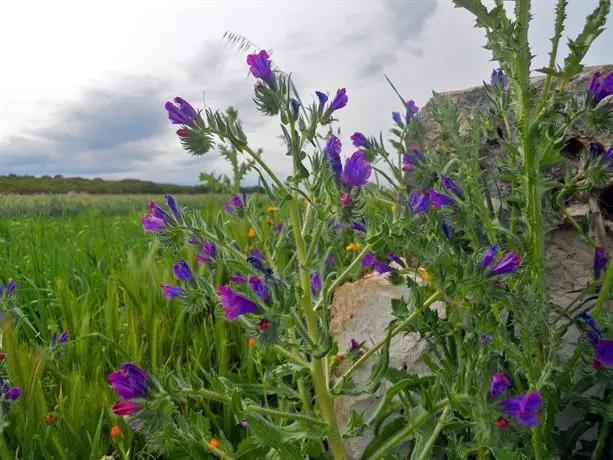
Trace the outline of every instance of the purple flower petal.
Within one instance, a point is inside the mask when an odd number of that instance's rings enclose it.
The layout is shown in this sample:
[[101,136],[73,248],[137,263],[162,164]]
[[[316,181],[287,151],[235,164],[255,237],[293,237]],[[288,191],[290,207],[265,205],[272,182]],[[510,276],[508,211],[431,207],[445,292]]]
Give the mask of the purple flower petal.
[[606,366],[609,367],[613,366],[613,340],[604,339],[600,339],[595,346],[595,355],[596,359]]
[[359,187],[367,184],[372,171],[372,166],[366,160],[364,151],[355,151],[353,155],[346,160],[344,170],[343,168],[342,180],[348,185],[354,187]]
[[510,386],[511,386],[511,382],[508,377],[504,374],[500,372],[495,372],[492,377],[490,384],[489,391],[489,396],[493,398],[497,398],[507,391]]
[[268,54],[265,50],[261,50],[258,54],[252,54],[248,55],[247,59],[247,63],[250,67],[250,70],[253,76],[262,80],[268,83],[274,82],[274,76],[273,72],[271,68],[271,62]]
[[254,293],[259,297],[265,301],[269,301],[270,295],[268,288],[263,280],[256,275],[252,275],[249,279],[249,283]]
[[369,144],[368,139],[363,134],[359,132],[355,132],[351,137],[352,142],[355,147],[362,147],[367,148]]
[[240,315],[248,313],[255,313],[257,310],[257,305],[252,301],[246,297],[233,291],[229,286],[221,285],[218,288],[219,300],[225,310],[225,317],[230,320],[236,319]]
[[348,102],[348,97],[346,94],[346,88],[341,88],[343,89],[338,89],[335,97],[330,105],[328,110],[329,114],[346,106]]
[[499,247],[496,243],[495,245],[490,245],[487,250],[481,261],[481,265],[484,267],[487,267],[492,264],[492,263],[495,259],[498,252]]
[[193,281],[193,275],[191,270],[189,266],[185,260],[179,259],[173,266],[173,271],[178,280],[186,282],[190,282]]
[[324,152],[327,158],[331,168],[335,175],[338,180],[340,180],[342,172],[342,165],[340,155],[342,145],[340,140],[335,136],[331,135],[326,143],[324,148]]
[[521,261],[521,257],[514,252],[510,251],[504,255],[502,259],[495,264],[490,273],[492,275],[508,274],[516,272]]

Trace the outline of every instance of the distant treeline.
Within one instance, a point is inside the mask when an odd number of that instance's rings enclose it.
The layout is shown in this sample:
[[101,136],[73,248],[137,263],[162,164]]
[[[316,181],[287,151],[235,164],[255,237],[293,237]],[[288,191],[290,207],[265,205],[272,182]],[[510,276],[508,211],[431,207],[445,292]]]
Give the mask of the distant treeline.
[[[0,176],[0,193],[31,194],[49,193],[53,194],[78,193],[101,194],[201,194],[209,192],[209,188],[204,185],[191,186],[151,182],[134,179],[112,180],[106,180],[99,178],[89,179],[78,177],[65,177],[61,175],[36,177],[32,176],[21,176],[13,174],[5,176]],[[264,191],[257,187],[244,187],[243,190],[247,192],[255,192]]]

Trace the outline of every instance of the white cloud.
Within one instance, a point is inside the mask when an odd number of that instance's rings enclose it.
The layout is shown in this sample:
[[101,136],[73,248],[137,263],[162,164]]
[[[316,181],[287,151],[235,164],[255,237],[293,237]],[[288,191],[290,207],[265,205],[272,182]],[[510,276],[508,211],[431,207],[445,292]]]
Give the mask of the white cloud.
[[[202,107],[203,91],[209,106],[223,108],[231,104],[239,108],[253,146],[263,147],[276,172],[284,176],[290,165],[279,144],[277,120],[261,120],[251,103],[253,79],[248,79],[244,54],[227,49],[220,39],[226,29],[245,36],[259,46],[273,50],[273,60],[282,69],[292,73],[305,101],[317,89],[333,92],[340,87],[347,87],[350,105],[338,113],[344,135],[346,155],[352,152],[347,137],[358,130],[370,135],[389,129],[391,111],[399,109],[399,101],[382,74],[388,74],[402,94],[423,106],[433,90],[444,91],[473,86],[488,78],[492,67],[481,30],[473,28],[473,16],[447,2],[315,2],[195,2],[123,0],[100,3],[64,1],[14,2],[0,6],[0,42],[13,44],[3,50],[3,60],[14,71],[0,75],[0,172],[63,173],[62,169],[80,171],[82,176],[129,177],[195,184],[200,169],[228,170],[222,159],[212,156],[193,159],[182,152],[162,109],[163,101],[179,94]],[[545,64],[553,25],[553,2],[535,2],[531,36],[536,67]],[[134,110],[134,136],[119,136],[121,117],[101,116],[100,110],[121,110],[121,103],[137,103],[147,97],[147,114]],[[597,2],[570,2],[568,34],[574,37]],[[607,45],[613,38],[611,31],[604,32],[586,58],[586,64],[599,64],[611,59]],[[67,151],[56,151],[66,147],[53,142],[67,126],[83,126],[83,132],[72,133],[84,144]],[[84,118],[81,124],[65,125],[76,112]],[[44,143],[28,141],[27,136],[43,137]],[[108,137],[103,149],[92,148]]]

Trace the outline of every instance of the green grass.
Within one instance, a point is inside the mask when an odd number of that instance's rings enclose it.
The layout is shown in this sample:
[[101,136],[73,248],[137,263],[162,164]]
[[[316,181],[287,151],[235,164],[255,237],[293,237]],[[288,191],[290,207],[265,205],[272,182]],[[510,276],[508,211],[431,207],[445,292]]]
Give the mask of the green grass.
[[[0,217],[17,217],[45,215],[43,216],[63,217],[93,213],[101,215],[121,215],[130,213],[141,212],[145,209],[146,201],[151,198],[163,204],[164,196],[126,195],[91,195],[87,194],[57,195],[50,194],[28,195],[0,194]],[[222,197],[218,195],[182,195],[177,197],[181,206],[188,206],[194,208],[201,208],[215,204],[222,204]]]
[[[2,364],[12,384],[22,386],[23,394],[7,417],[9,424],[0,437],[0,458],[58,458],[99,459],[102,455],[114,454],[118,458],[145,458],[147,444],[109,410],[115,398],[106,381],[106,375],[124,361],[134,361],[154,373],[183,366],[206,369],[216,368],[219,348],[213,336],[223,327],[229,354],[240,357],[248,352],[247,337],[235,324],[204,316],[187,318],[177,304],[164,300],[159,283],[173,280],[171,268],[174,258],[160,251],[154,238],[145,236],[140,224],[149,197],[50,196],[38,197],[2,196],[0,200],[0,283],[13,276],[17,281],[18,316],[5,315],[0,332],[0,349],[7,354]],[[201,209],[204,219],[209,219],[222,201],[219,197],[178,197],[179,204]],[[49,346],[51,333],[68,330],[72,339],[64,346],[53,349]],[[195,267],[194,249],[187,247],[182,255]],[[109,437],[112,425],[122,426],[123,434],[115,439]],[[228,427],[231,422],[220,416],[219,425]],[[47,423],[50,412],[55,423]]]

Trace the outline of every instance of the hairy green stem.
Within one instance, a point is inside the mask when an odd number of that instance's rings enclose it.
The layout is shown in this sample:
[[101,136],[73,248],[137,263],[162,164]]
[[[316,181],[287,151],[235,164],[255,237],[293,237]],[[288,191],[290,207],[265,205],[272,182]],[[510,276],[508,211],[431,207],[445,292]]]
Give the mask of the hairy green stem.
[[[298,413],[287,412],[271,409],[257,405],[251,404],[244,406],[245,411],[284,419],[299,420],[309,424],[314,424],[320,426],[326,423],[321,421],[321,420]],[[223,394],[211,390],[201,389],[184,389],[181,393],[187,396],[200,397],[210,400],[219,402],[230,405],[232,404],[232,398]]]
[[[335,389],[342,384],[340,383],[349,377],[373,354],[383,346],[387,341],[387,337],[386,337],[364,353],[338,380],[333,389]],[[441,291],[437,291],[428,299],[424,303],[421,309],[417,309],[391,331],[391,337],[393,337],[403,330],[409,324],[420,314],[422,309],[428,308],[431,304],[440,299],[442,295]]]
[[[439,420],[440,425],[451,409],[451,401],[448,399],[444,399],[438,403],[429,411],[423,413],[403,429],[378,448],[368,460],[377,460],[385,458],[385,454],[397,444],[408,438],[411,434],[425,422],[435,415],[440,409],[445,408]],[[469,395],[461,394],[455,396],[453,402],[462,402],[470,399]],[[441,426],[435,436],[437,437],[443,427]],[[429,453],[425,449],[423,453]],[[427,458],[422,455],[420,458]]]
[[303,368],[310,369],[310,364],[305,361],[295,354],[279,345],[274,345],[275,351],[285,357],[297,364]]
[[[360,262],[365,255],[370,251],[372,246],[368,243],[363,249],[347,268],[343,271],[327,289],[328,292],[334,292],[340,285],[349,275]],[[324,301],[323,295],[316,304],[314,310],[316,311],[323,305]]]
[[421,455],[419,456],[418,460],[424,460],[428,458],[440,433],[444,427],[445,421],[450,410],[451,409],[449,405],[446,405],[431,435],[422,451]]
[[[309,273],[306,269],[307,256],[304,239],[301,231],[297,193],[294,192],[290,205],[290,211],[296,246],[296,254],[299,264],[300,282],[302,290],[301,305],[310,338],[314,343],[318,342],[317,318],[312,304]],[[342,460],[346,458],[344,447],[333,404],[333,400],[328,387],[321,359],[312,359],[311,373],[317,397],[317,401],[321,410],[324,420],[329,424],[328,441],[333,455],[336,460]]]
[[285,186],[278,177],[269,167],[262,159],[260,155],[255,152],[250,148],[247,145],[244,149],[254,160],[271,178],[280,189],[286,192],[287,191]]

